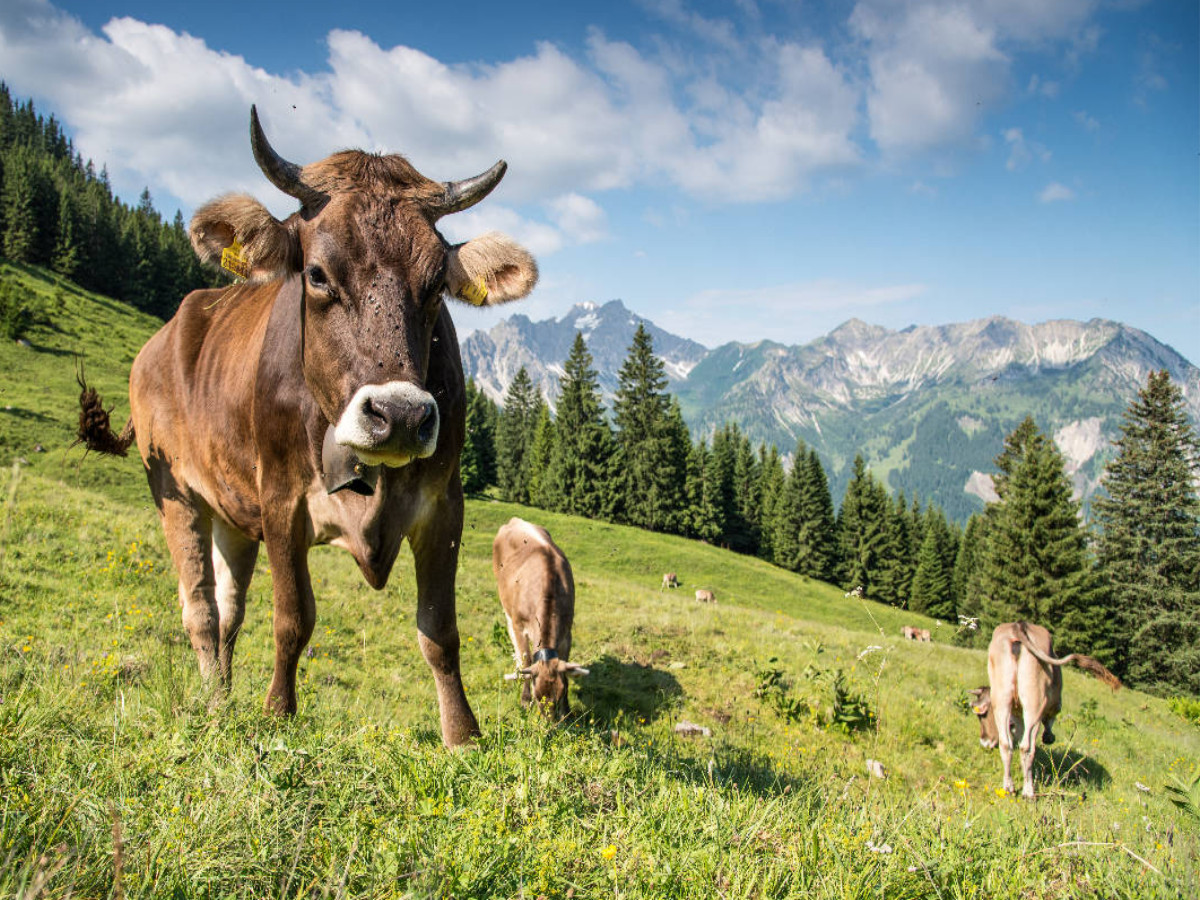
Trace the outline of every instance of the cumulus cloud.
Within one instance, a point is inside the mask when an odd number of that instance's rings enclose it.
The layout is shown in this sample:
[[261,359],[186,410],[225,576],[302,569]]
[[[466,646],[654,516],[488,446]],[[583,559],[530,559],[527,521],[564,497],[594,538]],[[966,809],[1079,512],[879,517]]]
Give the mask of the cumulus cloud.
[[[449,65],[411,46],[384,47],[360,31],[336,30],[328,34],[326,65],[309,72],[272,73],[187,34],[127,18],[112,19],[97,34],[44,0],[13,0],[0,8],[0,57],[5,60],[5,77],[14,91],[46,101],[71,128],[81,153],[107,163],[117,192],[132,198],[148,182],[192,208],[222,190],[249,190],[282,215],[295,205],[265,187],[250,158],[246,139],[248,107],[256,102],[273,144],[287,157],[304,163],[346,146],[403,152],[428,176],[443,181],[475,174],[503,156],[513,163],[496,199],[524,210],[520,224],[546,247],[599,239],[605,229],[595,194],[636,185],[671,185],[708,202],[750,202],[792,196],[818,175],[858,165],[859,89],[819,46],[775,41],[758,48],[753,84],[746,85],[717,65],[649,55],[592,30],[583,55],[575,58],[551,43],[538,44],[532,54],[498,62]],[[692,14],[677,0],[647,0],[660,15],[726,51],[738,39],[729,24]],[[546,211],[546,221],[529,219],[529,207]]]
[[1075,199],[1075,192],[1070,188],[1058,182],[1051,182],[1039,193],[1038,198],[1041,203],[1050,203],[1062,201],[1069,201]]
[[[864,45],[870,80],[867,97],[870,136],[887,155],[909,155],[940,146],[969,143],[976,134],[982,113],[1009,95],[1013,54],[1062,45],[1068,62],[1096,48],[1101,32],[1088,22],[1100,0],[988,0],[967,4],[941,0],[921,0],[903,4],[888,0],[859,0],[850,18],[851,31]],[[1050,98],[1057,96],[1059,85],[1034,75],[1026,90]]]

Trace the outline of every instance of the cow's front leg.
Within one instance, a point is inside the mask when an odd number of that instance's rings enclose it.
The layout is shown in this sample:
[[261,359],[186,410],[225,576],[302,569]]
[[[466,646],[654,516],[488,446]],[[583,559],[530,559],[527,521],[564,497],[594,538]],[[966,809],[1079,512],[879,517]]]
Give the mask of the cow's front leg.
[[264,704],[265,712],[285,715],[294,714],[297,708],[296,679],[299,659],[314,630],[316,615],[315,604],[307,562],[308,546],[301,511],[293,507],[288,514],[276,509],[271,516],[265,512],[272,505],[264,503],[264,537],[273,580],[273,616],[275,655],[273,678]]
[[457,626],[455,584],[463,515],[462,489],[452,489],[412,530],[409,538],[413,552],[418,594],[417,622],[419,643],[423,654],[433,673],[437,691],[443,742],[448,747],[459,746],[479,734],[478,724],[465,696],[460,671],[460,640]]

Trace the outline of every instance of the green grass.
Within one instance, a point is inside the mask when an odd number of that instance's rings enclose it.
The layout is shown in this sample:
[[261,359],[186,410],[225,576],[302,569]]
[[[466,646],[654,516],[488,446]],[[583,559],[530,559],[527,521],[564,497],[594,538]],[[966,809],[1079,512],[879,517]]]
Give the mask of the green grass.
[[[300,715],[282,722],[259,712],[272,667],[270,572],[260,556],[228,701],[211,712],[179,619],[174,577],[138,463],[68,454],[77,393],[69,350],[85,348],[90,372],[124,416],[120,381],[153,323],[74,292],[60,332],[36,332],[32,348],[0,347],[5,403],[46,417],[0,417],[0,896],[9,897],[904,897],[1188,897],[1200,894],[1200,824],[1164,788],[1200,773],[1200,730],[1155,697],[1109,690],[1069,669],[1057,745],[1040,753],[1038,803],[998,796],[1000,758],[980,748],[963,691],[986,680],[983,652],[952,647],[948,627],[851,598],[830,587],[706,545],[494,502],[469,500],[458,579],[464,680],[484,735],[471,751],[441,748],[432,680],[416,646],[412,562],[404,552],[386,591],[369,590],[346,553],[322,547],[310,554],[319,606],[317,632],[301,667]],[[512,665],[490,568],[490,541],[499,525],[514,513],[544,524],[571,558],[578,585],[573,657],[593,670],[572,689],[574,718],[555,728],[523,710],[502,674]],[[849,697],[870,707],[874,726],[850,731],[831,724],[828,681],[839,670]],[[797,718],[779,715],[785,705],[755,693],[765,670],[777,670]],[[933,645],[901,642],[904,622],[934,628]],[[711,728],[711,737],[679,738],[672,729],[682,718]],[[717,606],[695,604],[695,587],[715,589]],[[681,590],[659,591],[666,570],[680,573]],[[866,759],[882,761],[887,780],[867,775]],[[32,289],[54,289],[25,271]]]

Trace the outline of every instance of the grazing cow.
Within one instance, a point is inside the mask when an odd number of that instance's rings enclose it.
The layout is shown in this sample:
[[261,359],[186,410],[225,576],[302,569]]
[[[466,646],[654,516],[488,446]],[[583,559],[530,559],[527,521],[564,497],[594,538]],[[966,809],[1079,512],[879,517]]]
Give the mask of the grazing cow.
[[668,572],[663,575],[662,586],[660,591],[670,588],[676,588],[680,586],[675,572]]
[[695,598],[697,602],[716,603],[715,594],[711,589],[697,589],[695,592]]
[[927,629],[916,629],[916,640],[923,642],[931,642],[931,632]]
[[268,712],[295,712],[297,664],[314,628],[317,611],[306,557],[312,545],[330,543],[350,551],[370,587],[383,589],[405,537],[414,554],[418,640],[436,682],[443,742],[458,746],[479,732],[461,682],[454,581],[464,515],[458,459],[464,438],[464,382],[458,343],[444,294],[482,306],[525,297],[536,283],[537,267],[527,251],[498,234],[450,246],[435,227],[438,218],[479,203],[503,177],[505,162],[464,182],[433,183],[400,156],[344,151],[302,168],[280,157],[269,144],[251,108],[251,146],[258,165],[274,185],[301,202],[299,211],[280,222],[249,195],[227,195],[200,207],[189,226],[193,245],[203,261],[226,260],[249,276],[249,283],[188,294],[175,316],[146,343],[133,364],[130,380],[131,418],[120,435],[114,434],[98,395],[84,387],[79,437],[90,449],[121,454],[136,439],[179,580],[183,622],[204,674],[219,695],[229,687],[232,655],[260,542],[265,543],[273,578],[275,670],[264,704]]
[[903,638],[909,640],[918,640],[918,629],[912,626],[904,625],[901,629]]
[[969,692],[977,698],[973,710],[979,718],[981,745],[989,748],[999,746],[1004,770],[1004,790],[1014,791],[1011,767],[1014,728],[1022,734],[1019,744],[1023,774],[1022,796],[1032,799],[1034,794],[1032,769],[1039,729],[1044,729],[1043,744],[1054,744],[1053,723],[1061,708],[1062,683],[1061,666],[1072,663],[1102,679],[1115,690],[1121,686],[1119,680],[1097,660],[1078,653],[1055,659],[1051,635],[1046,628],[1023,622],[1001,624],[995,629],[988,651],[989,685]]
[[514,516],[499,529],[493,543],[493,568],[518,670],[505,678],[523,680],[522,701],[526,704],[536,701],[544,713],[564,717],[569,711],[567,678],[587,675],[589,670],[569,661],[575,598],[573,576],[569,562],[545,529]]

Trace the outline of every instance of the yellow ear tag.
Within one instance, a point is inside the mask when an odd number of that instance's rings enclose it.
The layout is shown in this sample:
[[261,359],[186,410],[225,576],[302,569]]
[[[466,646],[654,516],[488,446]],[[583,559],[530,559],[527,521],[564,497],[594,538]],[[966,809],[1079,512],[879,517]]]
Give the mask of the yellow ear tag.
[[982,715],[984,710],[979,706],[973,706],[972,709],[974,713],[978,715]]
[[242,253],[243,248],[239,240],[235,238],[231,246],[222,250],[220,266],[243,280],[248,277],[250,269],[249,261]]
[[488,296],[488,291],[483,279],[481,278],[477,280],[466,282],[462,287],[459,294],[461,298],[474,305],[481,306],[486,303]]

